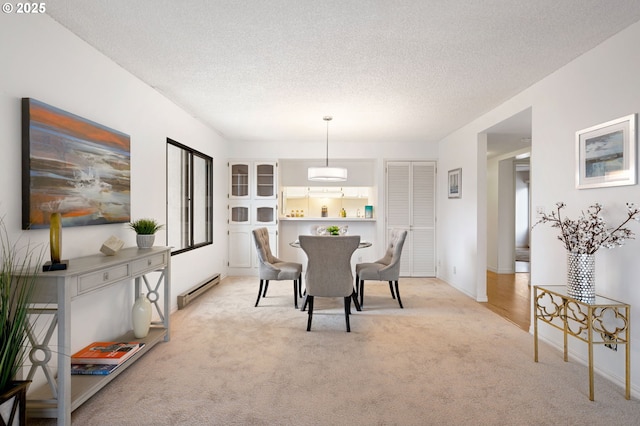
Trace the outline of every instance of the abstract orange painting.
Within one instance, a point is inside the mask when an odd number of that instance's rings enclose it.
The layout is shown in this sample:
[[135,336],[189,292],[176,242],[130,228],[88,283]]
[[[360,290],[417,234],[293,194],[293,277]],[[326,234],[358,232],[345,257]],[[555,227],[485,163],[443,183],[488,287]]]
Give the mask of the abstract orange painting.
[[22,225],[23,229],[48,228],[50,213],[61,212],[63,226],[75,226],[130,222],[130,137],[125,134],[30,98],[22,98]]

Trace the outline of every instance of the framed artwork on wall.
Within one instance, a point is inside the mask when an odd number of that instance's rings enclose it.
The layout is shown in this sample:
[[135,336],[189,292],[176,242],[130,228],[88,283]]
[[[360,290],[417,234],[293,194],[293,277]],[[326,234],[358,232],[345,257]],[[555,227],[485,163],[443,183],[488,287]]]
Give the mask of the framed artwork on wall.
[[22,229],[48,228],[50,215],[55,212],[61,214],[63,227],[130,222],[130,136],[30,98],[22,98]]
[[576,132],[576,188],[581,189],[631,185],[636,184],[636,113]]
[[462,188],[461,184],[462,174],[462,168],[459,168],[448,171],[448,198],[461,198],[461,192]]

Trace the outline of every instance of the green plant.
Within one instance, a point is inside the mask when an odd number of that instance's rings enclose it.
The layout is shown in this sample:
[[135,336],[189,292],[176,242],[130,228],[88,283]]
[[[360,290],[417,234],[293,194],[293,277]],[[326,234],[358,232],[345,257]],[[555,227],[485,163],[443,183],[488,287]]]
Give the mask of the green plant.
[[0,217],[0,360],[0,392],[8,388],[25,361],[28,334],[32,326],[29,320],[29,301],[35,288],[35,282],[41,266],[43,257],[43,252],[42,248],[38,251],[28,244],[23,246],[11,242],[7,233],[4,218]]
[[133,230],[138,234],[143,235],[148,235],[155,234],[159,230],[163,229],[164,225],[159,224],[155,219],[143,218],[129,223],[129,227]]
[[340,233],[340,227],[336,226],[328,226],[326,229],[327,232],[331,235],[339,235]]

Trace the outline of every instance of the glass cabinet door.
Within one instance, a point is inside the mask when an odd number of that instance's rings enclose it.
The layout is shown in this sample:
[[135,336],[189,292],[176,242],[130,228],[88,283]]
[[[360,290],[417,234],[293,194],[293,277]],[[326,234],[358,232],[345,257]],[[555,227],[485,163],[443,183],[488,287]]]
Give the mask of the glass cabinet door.
[[243,163],[237,163],[233,164],[230,164],[230,198],[249,198],[250,179],[249,170],[249,164]]
[[255,199],[271,199],[276,198],[276,163],[255,163]]
[[275,225],[277,222],[277,207],[272,201],[268,204],[265,202],[261,203],[257,202],[254,206],[254,223],[257,225]]
[[232,204],[229,207],[229,224],[238,225],[247,225],[251,223],[250,210],[249,206],[245,205],[237,204],[238,205]]

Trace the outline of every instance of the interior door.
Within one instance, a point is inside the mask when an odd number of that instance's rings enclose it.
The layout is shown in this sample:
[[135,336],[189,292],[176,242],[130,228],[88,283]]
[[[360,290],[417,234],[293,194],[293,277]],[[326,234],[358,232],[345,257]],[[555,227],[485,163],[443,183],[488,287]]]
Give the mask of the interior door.
[[401,276],[436,276],[435,245],[435,192],[436,162],[387,162],[386,200],[386,217],[387,239],[393,228],[406,229],[408,233],[404,246],[401,261]]

